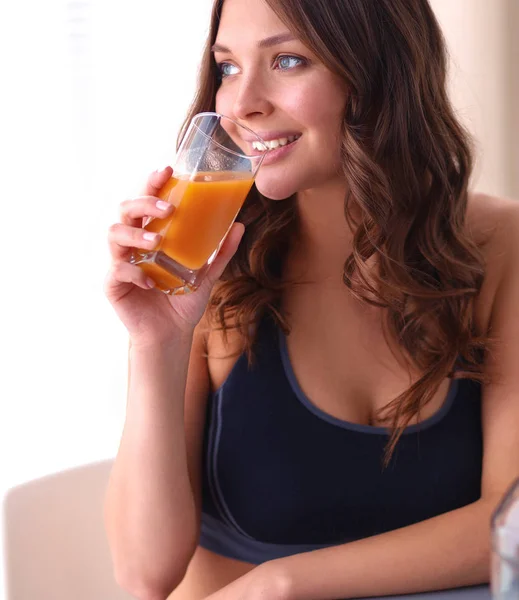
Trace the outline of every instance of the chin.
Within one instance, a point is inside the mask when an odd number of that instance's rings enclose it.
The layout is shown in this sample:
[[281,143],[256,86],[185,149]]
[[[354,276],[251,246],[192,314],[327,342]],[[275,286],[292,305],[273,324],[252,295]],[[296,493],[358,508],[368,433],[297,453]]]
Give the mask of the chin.
[[255,185],[260,194],[269,199],[275,201],[288,199],[298,191],[296,186],[292,185],[287,181],[283,181],[282,178],[279,179],[256,177]]

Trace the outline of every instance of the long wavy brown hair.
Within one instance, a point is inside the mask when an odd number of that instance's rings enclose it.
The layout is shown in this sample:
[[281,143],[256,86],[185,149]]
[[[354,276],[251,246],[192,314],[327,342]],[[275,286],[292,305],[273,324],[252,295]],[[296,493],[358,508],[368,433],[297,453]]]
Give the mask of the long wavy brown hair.
[[[467,234],[464,225],[472,164],[472,140],[456,118],[446,91],[447,53],[441,29],[427,0],[265,0],[287,27],[335,74],[341,77],[349,91],[342,129],[342,168],[350,190],[345,200],[345,224],[355,229],[352,255],[345,257],[343,280],[356,298],[385,310],[384,336],[397,343],[407,363],[422,373],[421,378],[380,412],[380,419],[391,424],[391,434],[383,461],[387,464],[403,430],[435,394],[445,377],[466,377],[485,382],[482,365],[491,338],[475,331],[474,300],[481,287],[484,275],[483,249]],[[269,313],[287,335],[290,328],[281,308],[281,296],[289,284],[282,275],[286,256],[298,233],[298,214],[295,196],[282,201],[267,200],[253,187],[238,218],[247,227],[239,249],[213,292],[209,308],[224,336],[231,327],[241,332],[249,358],[252,362],[255,335],[250,326]],[[210,31],[202,61],[197,95],[178,138],[180,143],[193,114],[214,109],[219,76],[211,50],[217,35],[223,0],[214,1]],[[351,207],[362,217],[353,221]]]

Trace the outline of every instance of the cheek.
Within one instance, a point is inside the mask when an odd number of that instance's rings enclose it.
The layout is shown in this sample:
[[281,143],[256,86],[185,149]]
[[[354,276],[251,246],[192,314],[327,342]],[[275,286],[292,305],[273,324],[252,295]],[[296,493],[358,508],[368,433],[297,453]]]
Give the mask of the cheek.
[[215,98],[215,111],[224,115],[232,117],[233,115],[234,96],[230,94],[228,89],[226,90],[220,88],[217,92]]
[[315,81],[312,85],[306,86],[285,96],[283,104],[284,111],[303,127],[312,131],[320,138],[336,134],[340,129],[346,105],[346,97],[343,91],[327,82]]

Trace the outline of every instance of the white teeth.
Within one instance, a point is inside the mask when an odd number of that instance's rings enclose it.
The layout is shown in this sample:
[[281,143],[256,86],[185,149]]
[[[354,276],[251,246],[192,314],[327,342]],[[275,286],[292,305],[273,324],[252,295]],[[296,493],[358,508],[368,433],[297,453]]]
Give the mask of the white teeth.
[[281,138],[276,140],[265,141],[265,146],[260,142],[252,142],[252,145],[255,150],[262,151],[270,150],[275,149],[281,146],[284,146],[298,139],[301,136],[295,135],[289,136],[285,138]]

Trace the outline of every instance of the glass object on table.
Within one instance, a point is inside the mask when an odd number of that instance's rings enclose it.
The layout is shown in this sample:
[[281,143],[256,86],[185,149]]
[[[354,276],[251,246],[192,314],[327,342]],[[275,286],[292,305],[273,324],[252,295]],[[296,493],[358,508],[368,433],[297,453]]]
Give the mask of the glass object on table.
[[492,533],[492,549],[491,584],[492,596],[494,600],[519,600],[519,478],[511,486],[494,512],[491,525]]

